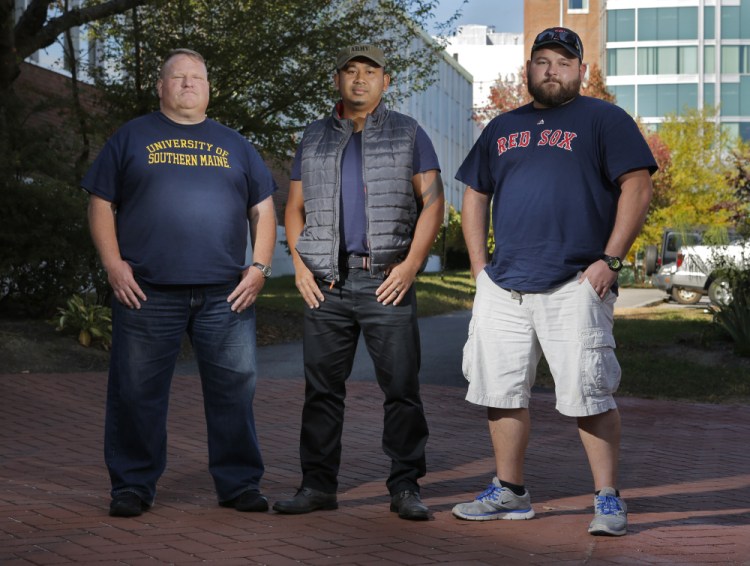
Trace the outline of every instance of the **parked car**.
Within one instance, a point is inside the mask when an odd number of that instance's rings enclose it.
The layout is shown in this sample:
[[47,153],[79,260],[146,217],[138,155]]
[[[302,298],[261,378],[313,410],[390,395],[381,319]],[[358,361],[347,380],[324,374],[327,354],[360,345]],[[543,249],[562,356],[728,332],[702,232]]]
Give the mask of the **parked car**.
[[652,282],[655,287],[665,290],[674,300],[681,304],[695,304],[706,294],[713,305],[721,305],[731,302],[731,290],[727,281],[721,276],[718,268],[725,262],[744,268],[750,268],[750,242],[737,242],[732,244],[721,246],[685,246],[677,253],[677,261],[661,267],[652,277]]
[[[693,289],[679,285],[681,274],[677,275],[677,262],[672,262],[660,267],[658,271],[652,275],[652,283],[654,287],[664,290],[672,299],[681,304],[694,304],[700,301],[703,293]],[[677,276],[678,285],[674,285],[675,276]]]
[[734,266],[744,269],[750,268],[750,243],[738,240],[730,244],[711,246],[705,245],[685,246],[680,249],[677,256],[676,269],[671,277],[672,289],[672,296],[675,297],[675,289],[681,289],[688,293],[698,293],[699,297],[707,294],[712,304],[719,305],[726,304],[731,301],[731,290],[727,281],[721,276],[720,268],[724,266]]
[[703,231],[699,229],[682,229],[666,228],[663,233],[661,245],[657,246],[653,245],[646,248],[645,253],[645,265],[646,275],[649,276],[656,274],[663,268],[671,264],[676,263],[678,251],[683,245],[697,245],[702,243],[703,235]]

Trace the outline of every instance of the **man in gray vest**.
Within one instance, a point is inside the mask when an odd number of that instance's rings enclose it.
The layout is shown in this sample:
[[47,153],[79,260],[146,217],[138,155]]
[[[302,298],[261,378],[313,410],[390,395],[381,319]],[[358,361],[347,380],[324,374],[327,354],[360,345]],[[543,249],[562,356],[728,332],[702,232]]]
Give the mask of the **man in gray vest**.
[[425,454],[428,430],[419,392],[420,342],[416,311],[416,295],[413,284],[441,225],[444,213],[443,187],[437,157],[427,135],[414,119],[386,108],[381,99],[390,82],[383,51],[373,45],[354,45],[339,51],[333,80],[341,96],[331,115],[308,126],[295,156],[285,217],[286,234],[294,261],[297,286],[307,306],[304,323],[304,359],[306,386],[300,442],[302,484],[293,499],[276,502],[273,508],[279,513],[296,514],[336,508],[346,381],[350,373],[360,332],[364,333],[366,345],[374,363],[377,380],[385,396],[382,447],[393,463],[386,484],[391,496],[390,509],[406,520],[428,520],[428,509],[420,500],[418,480],[426,473]]

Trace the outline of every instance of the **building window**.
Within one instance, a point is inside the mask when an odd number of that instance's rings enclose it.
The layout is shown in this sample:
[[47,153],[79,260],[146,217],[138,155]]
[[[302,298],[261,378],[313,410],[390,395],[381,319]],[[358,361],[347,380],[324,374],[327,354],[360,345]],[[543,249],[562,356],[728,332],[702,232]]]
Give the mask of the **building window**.
[[635,87],[632,85],[621,85],[619,86],[608,86],[608,88],[616,98],[616,104],[632,115],[635,113]]
[[716,71],[715,62],[716,46],[705,46],[704,51],[704,68],[703,70],[704,74],[714,74]]
[[623,48],[619,49],[611,49],[607,50],[607,74],[612,76],[635,75],[635,49],[631,48]]
[[704,108],[715,108],[716,105],[715,100],[715,83],[710,83],[706,82],[703,86],[703,104]]
[[721,122],[721,130],[723,134],[731,138],[736,138],[739,134],[739,124],[735,122]]
[[715,6],[706,6],[704,9],[704,24],[703,37],[708,40],[715,39]]
[[741,137],[743,141],[747,142],[750,141],[750,123],[746,122],[722,122],[721,126],[722,128],[722,132],[731,137]]
[[750,39],[750,4],[743,2],[741,6],[723,6],[721,9],[721,31],[722,39]]
[[750,46],[745,45],[741,46],[721,46],[721,72],[724,74],[750,74]]
[[589,9],[589,0],[568,0],[568,13],[588,13]]
[[607,41],[612,42],[634,41],[635,37],[635,10],[630,9],[626,10],[611,10],[607,12]]
[[638,75],[673,74],[694,74],[698,72],[697,63],[697,47],[687,46],[685,47],[657,47],[639,48],[638,53]]
[[639,85],[638,90],[638,114],[643,117],[661,117],[670,114],[679,114],[684,108],[697,108],[697,84],[660,84],[658,85]]
[[698,12],[696,7],[685,7],[681,8],[657,8],[639,9],[638,14],[638,39],[642,41],[696,39],[698,38]]
[[750,77],[742,77],[739,83],[727,83],[725,82],[721,84],[721,111],[723,115],[730,116],[750,116]]
[[721,8],[721,31],[722,39],[740,39],[740,10],[739,6],[726,6]]

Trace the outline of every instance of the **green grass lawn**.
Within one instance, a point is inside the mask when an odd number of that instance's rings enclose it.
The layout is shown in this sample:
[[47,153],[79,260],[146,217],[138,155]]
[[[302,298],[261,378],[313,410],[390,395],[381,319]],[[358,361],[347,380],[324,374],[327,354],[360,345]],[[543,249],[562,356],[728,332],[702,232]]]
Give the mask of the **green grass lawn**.
[[[731,341],[712,322],[712,315],[696,309],[652,308],[623,310],[621,314],[616,314],[614,332],[617,345],[616,353],[622,369],[622,378],[618,394],[645,398],[678,399],[702,402],[747,402],[750,398],[750,360],[733,354]],[[543,361],[537,375],[537,384],[547,387],[554,385],[547,365]]]
[[[471,278],[469,271],[455,271],[442,274],[420,274],[417,281],[417,297],[419,316],[431,316],[471,308],[475,287],[474,282]],[[304,304],[295,285],[293,275],[269,278],[257,303],[259,308],[288,313],[299,313],[304,308]]]
[[[616,315],[615,330],[617,353],[623,372],[619,394],[649,398],[664,398],[706,402],[750,401],[750,358],[741,358],[733,353],[731,341],[712,323],[712,316],[700,310],[659,308],[629,310]],[[291,275],[269,279],[258,302],[259,320],[282,329],[269,330],[269,341],[301,338],[302,312],[304,306]],[[468,271],[420,275],[417,282],[418,309],[420,316],[430,316],[471,308],[475,287]],[[548,367],[543,360],[537,375],[537,385],[552,388],[553,384]]]

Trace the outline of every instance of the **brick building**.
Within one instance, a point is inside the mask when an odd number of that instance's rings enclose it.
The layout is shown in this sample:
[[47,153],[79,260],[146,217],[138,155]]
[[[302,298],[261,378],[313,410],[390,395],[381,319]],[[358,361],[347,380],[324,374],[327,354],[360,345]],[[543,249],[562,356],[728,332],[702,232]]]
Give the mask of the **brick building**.
[[606,0],[524,0],[524,55],[528,58],[533,41],[537,33],[549,27],[562,26],[576,31],[581,38],[584,48],[584,62],[590,65],[597,64],[601,69],[605,60],[605,18]]

